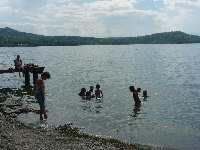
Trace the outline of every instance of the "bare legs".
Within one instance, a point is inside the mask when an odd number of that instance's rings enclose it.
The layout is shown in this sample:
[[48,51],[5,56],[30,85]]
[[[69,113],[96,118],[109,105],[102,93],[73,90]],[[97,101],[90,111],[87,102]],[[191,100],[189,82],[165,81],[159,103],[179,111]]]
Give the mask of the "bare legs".
[[23,75],[24,78],[24,69],[25,68],[21,67],[19,68],[18,69],[18,70],[20,78],[21,78],[20,71],[22,71]]
[[21,78],[20,71],[20,67],[18,70],[20,78]]
[[46,109],[40,109],[40,120],[43,121],[43,113],[44,115],[44,119],[47,119],[48,117],[46,113]]

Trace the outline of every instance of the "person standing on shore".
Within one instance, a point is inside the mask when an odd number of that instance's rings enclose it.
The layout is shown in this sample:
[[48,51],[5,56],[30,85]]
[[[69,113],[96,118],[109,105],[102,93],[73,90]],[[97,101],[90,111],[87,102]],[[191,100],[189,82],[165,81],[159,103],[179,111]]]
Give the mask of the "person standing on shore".
[[44,119],[47,119],[48,117],[46,113],[46,111],[45,106],[46,108],[45,101],[45,85],[44,80],[49,79],[50,77],[50,76],[49,72],[45,72],[41,74],[41,78],[38,78],[36,82],[36,88],[35,97],[37,100],[39,104],[40,108],[40,119],[42,122],[43,118],[43,113],[44,115]]

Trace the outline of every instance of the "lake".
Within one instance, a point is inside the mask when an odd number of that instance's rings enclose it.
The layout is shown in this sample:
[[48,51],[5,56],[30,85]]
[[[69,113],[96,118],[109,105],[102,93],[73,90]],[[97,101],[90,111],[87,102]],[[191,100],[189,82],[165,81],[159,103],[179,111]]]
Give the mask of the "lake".
[[[84,132],[96,136],[118,139],[127,142],[155,146],[160,146],[168,148],[185,150],[190,149],[200,149],[200,44],[166,44],[160,45],[143,44],[139,45],[86,46],[52,47],[0,47],[0,67],[13,65],[13,61],[19,53],[24,64],[32,62],[40,66],[44,66],[46,71],[51,72],[51,79],[45,81],[46,85],[46,100],[48,115],[47,124],[49,128],[70,123]],[[39,110],[38,104],[34,102],[33,94],[34,92],[33,88],[24,86],[24,79],[19,77],[17,72],[12,74],[0,74],[0,91],[5,92],[14,97],[21,97],[23,102],[28,104]],[[103,100],[97,101],[93,99],[89,101],[83,100],[78,94],[83,86],[88,90],[91,85],[95,86],[100,83],[104,96]],[[139,108],[135,108],[132,93],[128,90],[131,85],[147,91],[149,97],[145,100],[140,96],[142,103]],[[40,115],[32,113],[19,115],[18,119],[37,128]]]

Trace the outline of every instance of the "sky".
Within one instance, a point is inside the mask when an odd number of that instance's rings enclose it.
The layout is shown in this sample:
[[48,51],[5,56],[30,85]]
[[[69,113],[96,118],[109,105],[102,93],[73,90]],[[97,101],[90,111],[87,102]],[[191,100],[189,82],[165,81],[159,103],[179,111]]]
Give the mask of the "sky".
[[9,27],[19,31],[43,35],[58,35],[73,36],[96,37],[133,37],[147,35],[155,33],[175,31],[181,31],[189,34],[200,35],[200,0],[0,0],[0,28]]

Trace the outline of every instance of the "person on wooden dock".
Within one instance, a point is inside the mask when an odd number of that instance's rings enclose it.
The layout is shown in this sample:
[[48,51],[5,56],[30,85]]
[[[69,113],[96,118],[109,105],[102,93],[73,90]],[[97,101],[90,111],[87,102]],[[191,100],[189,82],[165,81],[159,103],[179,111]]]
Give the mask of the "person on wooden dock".
[[21,78],[20,71],[22,71],[23,75],[24,78],[24,68],[22,66],[22,60],[21,60],[19,55],[17,55],[17,57],[14,61],[15,68],[19,73],[20,78]]
[[49,79],[50,77],[50,76],[49,72],[45,72],[41,74],[41,78],[38,78],[36,82],[36,88],[35,97],[37,100],[39,104],[40,108],[40,119],[42,122],[43,118],[43,113],[44,115],[44,119],[47,119],[48,117],[46,113],[46,111],[45,106],[46,108],[45,101],[45,85],[44,80]]

